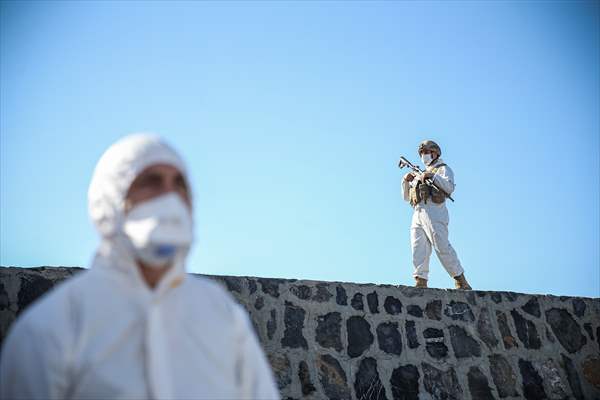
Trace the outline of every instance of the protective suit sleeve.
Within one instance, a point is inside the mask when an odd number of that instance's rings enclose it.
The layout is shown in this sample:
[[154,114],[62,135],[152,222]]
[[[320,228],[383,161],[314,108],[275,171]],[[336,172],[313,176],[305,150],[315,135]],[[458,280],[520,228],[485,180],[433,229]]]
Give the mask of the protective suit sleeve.
[[33,318],[23,318],[15,322],[3,345],[0,363],[0,399],[63,399],[67,397],[67,377],[65,371],[64,355],[58,339],[53,337],[52,332],[43,332]]
[[246,313],[241,307],[236,305],[234,309],[236,329],[238,336],[238,367],[241,392],[239,397],[243,399],[280,400],[280,394],[275,384],[272,371],[255,334],[249,319]]
[[454,190],[455,186],[454,181],[454,175],[452,170],[448,166],[444,166],[439,168],[433,178],[435,184],[448,194],[450,195]]
[[404,175],[402,181],[403,199],[408,202],[410,201],[409,191],[411,183],[411,182],[406,181],[406,179],[405,178],[411,173],[408,173]]

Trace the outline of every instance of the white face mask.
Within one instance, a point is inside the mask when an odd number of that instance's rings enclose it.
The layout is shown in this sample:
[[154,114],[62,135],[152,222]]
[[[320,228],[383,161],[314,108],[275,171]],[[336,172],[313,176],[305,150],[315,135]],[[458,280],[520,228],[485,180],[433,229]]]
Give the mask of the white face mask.
[[161,268],[172,264],[177,256],[184,255],[189,249],[193,236],[193,228],[191,212],[179,195],[172,192],[141,203],[133,207],[126,216],[123,229],[131,244],[136,257],[150,267]]
[[432,159],[431,154],[422,154],[421,157],[421,159],[425,166],[427,166],[431,163]]

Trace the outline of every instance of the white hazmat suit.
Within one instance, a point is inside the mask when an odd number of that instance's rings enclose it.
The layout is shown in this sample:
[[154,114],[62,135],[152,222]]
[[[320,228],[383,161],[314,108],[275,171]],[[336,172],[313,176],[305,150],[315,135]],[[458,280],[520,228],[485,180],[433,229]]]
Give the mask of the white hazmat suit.
[[[457,277],[464,272],[456,253],[448,239],[449,215],[445,203],[436,204],[430,199],[426,203],[422,201],[414,206],[414,211],[411,226],[411,243],[414,271],[412,276],[428,280],[430,256],[433,248],[446,271],[453,277]],[[454,175],[449,166],[440,166],[433,178],[435,184],[449,195],[454,191]],[[404,200],[410,201],[409,190],[417,184],[417,177],[410,182],[403,179],[402,183]],[[444,162],[439,158],[426,168],[430,171]]]
[[123,234],[124,200],[129,187],[138,174],[148,167],[157,164],[168,164],[178,168],[185,176],[185,166],[177,154],[156,136],[142,134],[127,136],[110,147],[98,162],[89,190],[89,208],[91,216],[103,239],[89,269],[61,284],[32,305],[15,321],[3,346],[0,364],[0,398],[5,399],[241,399],[278,399],[279,395],[270,369],[245,312],[220,286],[204,278],[187,276],[184,269],[184,256],[180,256],[154,289],[149,288],[139,271]]

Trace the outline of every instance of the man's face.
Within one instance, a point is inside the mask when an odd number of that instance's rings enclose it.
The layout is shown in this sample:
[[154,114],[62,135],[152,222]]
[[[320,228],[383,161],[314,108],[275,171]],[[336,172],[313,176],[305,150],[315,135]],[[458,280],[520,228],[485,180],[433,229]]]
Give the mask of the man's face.
[[125,211],[126,213],[133,207],[141,203],[171,192],[176,192],[191,210],[191,202],[190,193],[185,179],[181,172],[176,168],[170,165],[164,164],[158,164],[149,167],[142,171],[136,178],[131,185],[126,196],[125,203]]
[[438,153],[434,150],[425,149],[420,152],[421,157],[424,154],[430,154],[432,159],[433,160],[434,160],[438,157]]

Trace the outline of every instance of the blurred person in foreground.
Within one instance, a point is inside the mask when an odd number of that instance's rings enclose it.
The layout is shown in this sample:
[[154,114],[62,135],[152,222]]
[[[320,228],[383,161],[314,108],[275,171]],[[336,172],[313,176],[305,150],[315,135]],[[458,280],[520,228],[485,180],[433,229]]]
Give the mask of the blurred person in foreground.
[[90,269],[61,284],[28,308],[14,324],[3,346],[0,363],[0,398],[5,399],[31,398],[36,399],[279,399],[270,369],[245,312],[219,285],[203,278],[186,276],[185,260],[192,243],[192,196],[185,166],[179,155],[158,137],[139,133],[119,140],[106,151],[96,166],[89,190],[89,212],[102,238]]

